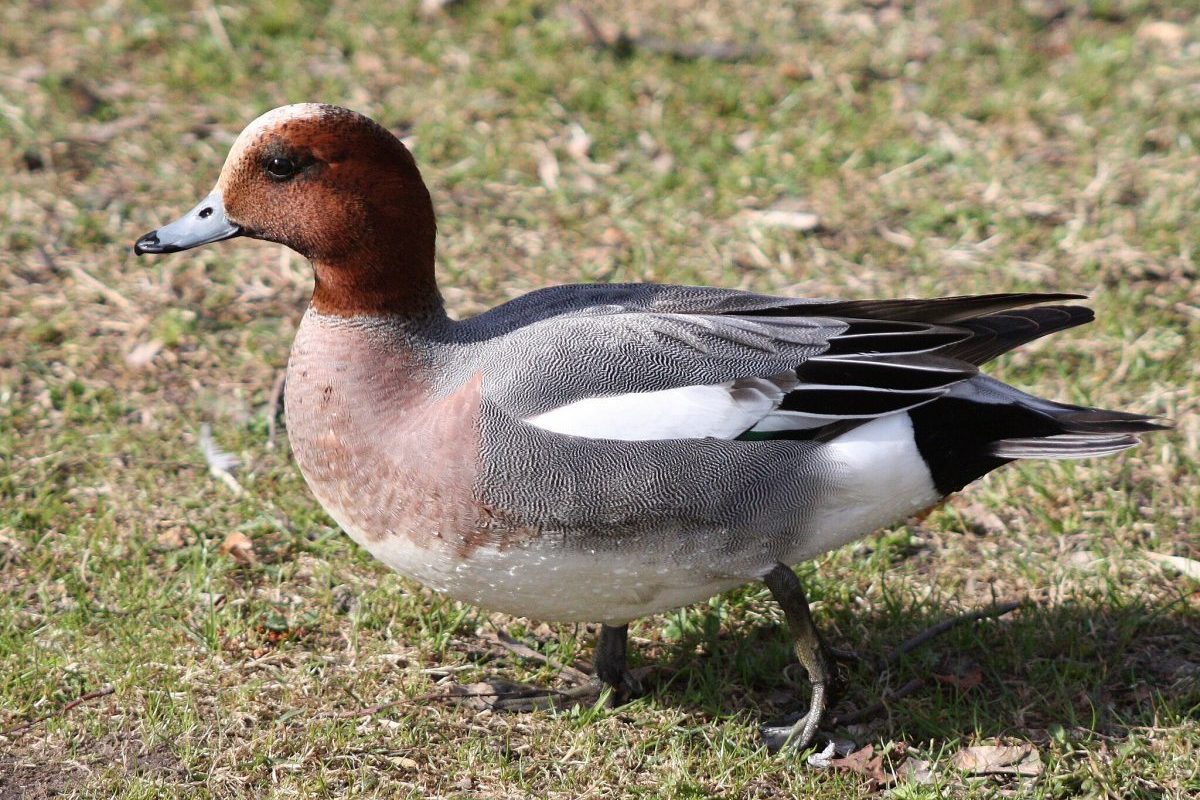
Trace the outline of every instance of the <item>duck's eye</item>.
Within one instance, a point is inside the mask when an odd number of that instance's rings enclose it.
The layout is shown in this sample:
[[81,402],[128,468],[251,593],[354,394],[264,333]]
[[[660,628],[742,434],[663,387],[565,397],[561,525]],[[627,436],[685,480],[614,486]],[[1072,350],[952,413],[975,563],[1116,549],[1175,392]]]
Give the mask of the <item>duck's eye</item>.
[[288,157],[276,156],[269,159],[266,166],[267,173],[273,178],[280,180],[288,179],[294,175],[296,171],[296,166],[294,161]]

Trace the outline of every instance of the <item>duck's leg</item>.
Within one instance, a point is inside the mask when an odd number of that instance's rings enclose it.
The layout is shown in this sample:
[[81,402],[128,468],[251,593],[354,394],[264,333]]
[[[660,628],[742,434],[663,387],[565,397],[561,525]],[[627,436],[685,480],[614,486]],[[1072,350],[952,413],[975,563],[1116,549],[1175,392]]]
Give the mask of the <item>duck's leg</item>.
[[[581,684],[565,690],[548,693],[526,687],[517,686],[515,690],[499,698],[493,706],[509,711],[529,711],[551,708],[567,708],[581,703],[594,704],[603,694],[605,687],[612,689],[607,700],[610,706],[621,705],[642,693],[641,684],[626,667],[628,625],[614,626],[603,624],[594,649],[593,665],[594,677]],[[571,670],[576,675],[580,674],[575,670]]]
[[764,727],[762,733],[769,748],[775,750],[786,746],[801,751],[810,745],[829,702],[828,693],[832,690],[835,677],[833,653],[825,644],[814,624],[802,585],[792,569],[780,562],[762,579],[783,610],[794,639],[795,652],[800,663],[806,671],[811,685],[810,707],[806,715],[790,726]]
[[626,666],[628,625],[614,626],[602,624],[594,651],[593,664],[594,678],[586,684],[578,686],[560,693],[560,697],[574,703],[583,702],[594,703],[602,694],[605,687],[610,688],[609,705],[618,706],[641,694],[642,690],[641,684]]
[[613,704],[618,705],[641,693],[641,686],[628,669],[626,664],[627,650],[628,624],[614,627],[603,623],[595,648],[593,663],[596,677],[612,689],[611,697]]

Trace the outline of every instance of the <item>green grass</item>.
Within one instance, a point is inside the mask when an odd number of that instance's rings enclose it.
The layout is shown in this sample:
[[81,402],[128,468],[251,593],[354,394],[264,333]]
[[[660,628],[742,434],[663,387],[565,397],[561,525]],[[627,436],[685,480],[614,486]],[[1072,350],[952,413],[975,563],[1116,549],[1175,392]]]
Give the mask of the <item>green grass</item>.
[[[413,3],[262,3],[10,4],[0,11],[0,721],[0,797],[856,797],[876,791],[864,776],[771,757],[758,745],[757,726],[797,709],[805,693],[775,607],[759,585],[635,625],[635,665],[663,665],[647,696],[621,708],[510,715],[428,697],[494,678],[562,688],[556,669],[509,654],[486,634],[500,628],[562,664],[590,657],[591,631],[503,617],[443,600],[389,573],[338,532],[303,486],[282,434],[268,442],[271,390],[311,286],[306,264],[275,246],[241,240],[148,263],[130,255],[135,237],[187,209],[211,187],[234,134],[261,111],[286,102],[321,100],[355,107],[409,137],[439,210],[439,272],[453,313],[467,315],[537,286],[584,280],[696,282],[783,293],[864,297],[1030,290],[1087,292],[1100,317],[1091,326],[1032,345],[996,364],[995,374],[1042,395],[1175,417],[1179,427],[1116,459],[1010,467],[976,484],[930,516],[802,565],[817,619],[836,643],[880,656],[927,625],[998,599],[1027,598],[1016,614],[951,631],[881,674],[855,666],[841,710],[864,705],[915,677],[978,670],[980,683],[966,690],[935,680],[837,737],[931,762],[934,782],[880,790],[898,797],[1188,797],[1200,791],[1200,593],[1195,582],[1144,558],[1147,551],[1200,559],[1200,462],[1197,247],[1200,26],[1176,4],[1117,0],[1074,5],[1052,20],[1046,3],[795,4],[603,3],[593,9],[600,22],[679,42],[736,41],[761,51],[741,63],[682,60],[636,48],[627,56],[584,47],[575,19],[557,4],[468,2],[427,17]],[[1044,767],[1037,778],[964,775],[951,760],[965,745],[1029,742]],[[219,446],[241,457],[240,496],[209,474],[196,440],[207,422]],[[822,225],[811,233],[757,227],[746,212],[779,204],[813,211]],[[243,565],[220,548],[233,532],[250,538],[257,560]],[[65,710],[71,701],[107,686],[113,692]],[[555,187],[540,180],[552,157],[559,167]],[[394,702],[374,715],[339,713]]]

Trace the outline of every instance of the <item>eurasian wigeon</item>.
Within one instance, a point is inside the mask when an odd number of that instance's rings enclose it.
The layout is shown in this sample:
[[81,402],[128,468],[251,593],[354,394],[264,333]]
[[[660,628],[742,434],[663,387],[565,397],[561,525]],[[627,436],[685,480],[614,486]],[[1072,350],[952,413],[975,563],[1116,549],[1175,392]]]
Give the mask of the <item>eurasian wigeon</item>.
[[1032,339],[1090,321],[1094,315],[1065,294],[1002,294],[934,299],[836,300],[784,298],[716,288],[644,284],[558,286],[537,291],[465,321],[448,318],[434,277],[435,214],[412,154],[388,130],[356,112],[324,104],[298,104],[275,109],[255,120],[237,138],[212,192],[184,217],[138,239],[136,253],[170,253],[241,235],[282,243],[312,260],[316,287],[293,344],[286,380],[287,431],[299,467],[318,501],[349,535],[392,569],[461,601],[543,621],[601,621],[596,675],[622,697],[635,687],[624,662],[628,621],[691,603],[754,580],[764,581],[784,610],[811,685],[810,709],[800,721],[771,735],[801,749],[810,743],[827,705],[833,654],[814,627],[800,582],[790,567],[927,508],[993,469],[1018,458],[1075,458],[1111,454],[1137,444],[1137,434],[1162,427],[1146,416],[1067,405],[1034,397],[979,373],[979,365]]

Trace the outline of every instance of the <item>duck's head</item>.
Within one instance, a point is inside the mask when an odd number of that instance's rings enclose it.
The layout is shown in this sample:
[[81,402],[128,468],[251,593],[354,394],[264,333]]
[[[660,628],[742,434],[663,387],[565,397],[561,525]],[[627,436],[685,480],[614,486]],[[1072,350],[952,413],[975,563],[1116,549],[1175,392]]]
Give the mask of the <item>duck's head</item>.
[[309,103],[280,107],[261,116],[244,129],[234,143],[212,192],[180,219],[142,236],[133,247],[137,255],[171,253],[242,235],[283,244],[312,260],[317,278],[312,304],[320,312],[346,315],[415,313],[440,304],[433,276],[435,224],[431,200],[411,154],[395,136],[369,118],[341,107]]

